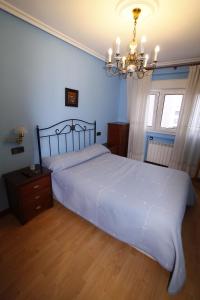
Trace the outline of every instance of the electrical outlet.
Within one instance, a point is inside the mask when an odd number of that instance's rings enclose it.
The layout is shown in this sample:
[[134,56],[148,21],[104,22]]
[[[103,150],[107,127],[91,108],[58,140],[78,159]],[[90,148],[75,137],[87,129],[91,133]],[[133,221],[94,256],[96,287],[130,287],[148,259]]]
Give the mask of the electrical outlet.
[[11,149],[11,151],[12,155],[17,154],[24,152],[24,147],[22,146],[18,147],[16,147]]
[[99,130],[96,135],[99,136],[101,136],[101,132]]

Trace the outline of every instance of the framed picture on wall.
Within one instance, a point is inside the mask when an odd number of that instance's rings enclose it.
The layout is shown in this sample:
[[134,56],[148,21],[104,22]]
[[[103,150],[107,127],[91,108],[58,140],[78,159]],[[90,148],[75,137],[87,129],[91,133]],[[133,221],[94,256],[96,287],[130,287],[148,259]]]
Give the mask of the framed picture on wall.
[[78,107],[78,97],[79,91],[77,90],[66,88],[65,89],[65,106]]

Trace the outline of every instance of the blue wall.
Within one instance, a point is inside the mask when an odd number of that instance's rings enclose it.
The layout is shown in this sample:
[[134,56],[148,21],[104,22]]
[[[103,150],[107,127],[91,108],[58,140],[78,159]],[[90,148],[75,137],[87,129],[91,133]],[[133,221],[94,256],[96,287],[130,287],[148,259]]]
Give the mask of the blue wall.
[[[41,127],[69,118],[78,118],[90,121],[97,120],[97,130],[102,131],[102,135],[96,139],[101,143],[106,142],[107,136],[107,122],[117,120],[120,89],[120,80],[117,78],[110,78],[106,77],[104,69],[104,62],[99,60],[88,54],[44,32],[25,22],[0,10],[0,91],[0,176],[6,172],[26,166],[37,161],[37,152],[35,132],[35,127],[38,123]],[[22,125],[28,130],[24,142],[25,152],[17,155],[11,155],[10,149],[17,145],[5,141],[14,127]],[[64,107],[64,91],[65,87],[73,88],[79,90],[79,108]],[[0,184],[0,210],[5,209],[8,205],[2,178]]]
[[189,67],[187,66],[181,66],[183,67],[173,68],[167,68],[157,69],[153,72],[152,79],[153,80],[163,80],[182,79],[186,79],[188,76],[189,71]]

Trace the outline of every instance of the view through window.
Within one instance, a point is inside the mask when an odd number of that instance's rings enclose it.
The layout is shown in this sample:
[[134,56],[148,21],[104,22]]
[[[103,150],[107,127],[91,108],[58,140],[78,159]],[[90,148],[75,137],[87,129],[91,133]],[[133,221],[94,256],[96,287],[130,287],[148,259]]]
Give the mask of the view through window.
[[183,101],[184,91],[182,90],[180,91],[165,91],[153,92],[149,95],[147,103],[147,125],[151,130],[160,131],[175,132],[177,127],[181,109],[182,101]]

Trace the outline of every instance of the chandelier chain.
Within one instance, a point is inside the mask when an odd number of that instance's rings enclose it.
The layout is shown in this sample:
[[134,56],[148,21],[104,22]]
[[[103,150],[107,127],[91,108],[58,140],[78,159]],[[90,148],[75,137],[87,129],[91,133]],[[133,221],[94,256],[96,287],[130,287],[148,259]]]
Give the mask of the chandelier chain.
[[136,39],[136,30],[137,20],[135,19],[134,23],[133,36],[133,40],[135,43]]

